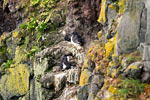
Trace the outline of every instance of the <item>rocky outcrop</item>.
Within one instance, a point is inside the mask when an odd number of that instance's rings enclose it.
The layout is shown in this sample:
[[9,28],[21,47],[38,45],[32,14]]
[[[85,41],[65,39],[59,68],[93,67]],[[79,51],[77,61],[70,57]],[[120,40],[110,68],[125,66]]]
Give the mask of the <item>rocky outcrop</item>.
[[[131,0],[126,2],[126,6],[127,6],[121,20],[118,30],[118,42],[117,47],[118,45],[118,51],[119,53],[126,52],[130,52],[134,50],[138,47],[140,42],[145,40],[146,29],[147,29],[145,25],[147,23],[146,21],[147,19],[145,14],[146,14],[145,6],[143,2],[139,0],[140,1],[133,1]],[[144,16],[141,16],[142,15]]]
[[100,1],[101,0],[90,0],[80,1],[80,2],[76,0],[72,0],[74,1],[70,1],[68,7],[69,11],[68,15],[66,19],[66,23],[65,28],[64,30],[65,34],[72,34],[72,32],[76,31],[83,37],[84,41],[84,47],[88,46],[89,43],[93,40],[97,38],[97,36],[96,35],[99,30],[100,27],[97,21],[97,19],[99,15],[100,5],[99,7]]
[[[4,100],[10,100],[14,98],[19,98],[24,96],[29,93],[29,74],[30,76],[29,72],[30,74],[29,70],[26,65],[21,64],[15,68],[11,68],[9,69],[9,73],[2,76],[0,82],[0,92],[3,97]],[[28,97],[24,97],[27,99],[28,99]]]
[[22,21],[23,13],[22,15],[20,14],[24,12],[20,12],[18,11],[19,9],[19,2],[17,1],[14,2],[13,0],[1,0],[0,3],[0,13],[1,11],[0,20],[0,35],[4,32],[10,32],[16,29],[21,22]]
[[[150,59],[149,36],[149,12],[150,4],[149,0],[74,0],[21,0],[20,2],[12,0],[4,0],[0,2],[0,10],[2,13],[0,16],[0,34],[3,33],[0,37],[0,100],[75,100],[148,100],[150,96]],[[65,41],[66,36],[71,36],[73,32],[77,32],[83,38],[84,42],[83,46],[76,46],[71,43],[71,41]],[[69,62],[74,64],[68,69],[62,70],[60,66],[60,58],[66,54],[72,54],[72,57],[67,58]],[[24,18],[24,22],[19,25],[20,18]],[[7,27],[3,28],[7,23]],[[19,26],[14,30],[18,24]]]

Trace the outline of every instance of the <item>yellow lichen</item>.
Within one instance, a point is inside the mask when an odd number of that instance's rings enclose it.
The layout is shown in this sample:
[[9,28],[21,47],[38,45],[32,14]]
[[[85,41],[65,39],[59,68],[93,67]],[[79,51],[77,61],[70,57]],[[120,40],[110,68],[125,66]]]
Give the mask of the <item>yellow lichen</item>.
[[107,59],[113,51],[114,46],[113,39],[110,39],[106,44],[105,46],[106,54]]
[[117,56],[117,43],[118,31],[114,37],[114,51],[113,56]]
[[100,31],[97,33],[98,39],[101,39],[102,35],[102,31]]
[[106,0],[102,0],[101,4],[101,8],[100,15],[98,19],[98,21],[100,24],[103,20],[104,24],[106,21]]
[[88,59],[85,59],[84,61],[84,65],[82,66],[82,70],[85,70],[83,69],[88,67]]
[[98,42],[100,41],[94,41],[89,48],[87,55],[87,57],[91,60],[97,62],[95,61],[99,61],[104,57],[105,53],[103,52],[105,52],[103,46]]
[[139,68],[135,65],[131,66],[130,65],[127,69],[127,70],[131,69],[135,69],[135,70]]
[[118,4],[119,6],[119,14],[122,14],[124,11],[126,0],[120,0]]
[[18,65],[14,68],[10,68],[9,70],[9,74],[4,76],[4,77],[1,78],[0,85],[1,83],[0,89],[3,90],[3,93],[7,92],[8,93],[12,93],[22,95],[26,94],[29,90],[29,71],[26,65],[24,64],[20,64]]
[[130,98],[127,100],[135,100],[131,98]]
[[99,100],[98,97],[97,98],[96,96],[94,100]]
[[18,32],[14,32],[13,35],[14,39],[15,38],[18,36]]
[[1,35],[0,38],[0,46],[4,45],[1,43],[11,34],[7,33],[5,33]]
[[113,69],[112,72],[112,78],[116,77],[117,73],[117,69]]
[[[26,65],[22,64],[19,64],[18,66],[14,68],[10,68],[9,70],[10,72],[10,76],[12,77],[8,77],[11,79],[8,79],[8,85],[7,83],[8,87],[13,87],[13,88],[10,89],[11,88],[9,88],[11,91],[15,91],[15,90],[19,92],[21,94],[26,93],[28,91],[29,87],[29,70],[28,70]],[[14,84],[14,87],[13,86]]]
[[18,46],[17,48],[16,46],[15,58],[14,59],[16,63],[17,64],[21,62],[21,61],[25,61],[27,58],[26,54],[23,48],[22,48]]
[[110,4],[109,7],[110,8],[114,9],[115,11],[116,9],[116,7],[112,4]]
[[111,54],[114,56],[118,55],[117,54],[117,50],[116,52],[117,46],[117,39],[118,33],[116,33],[116,35],[105,44],[106,55],[107,59]]
[[83,86],[87,84],[88,82],[89,77],[88,77],[87,73],[87,69],[83,69],[85,70],[81,72],[80,79],[79,86]]
[[4,10],[7,4],[8,4],[8,0],[4,0],[3,3],[3,8]]
[[108,91],[112,93],[113,94],[117,94],[118,92],[118,88],[111,86],[108,88]]

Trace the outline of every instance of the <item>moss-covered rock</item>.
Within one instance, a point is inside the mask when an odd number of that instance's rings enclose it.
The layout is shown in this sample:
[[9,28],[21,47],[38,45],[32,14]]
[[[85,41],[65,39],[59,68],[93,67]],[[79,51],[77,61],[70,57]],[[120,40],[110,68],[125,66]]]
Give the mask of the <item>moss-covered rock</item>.
[[9,69],[9,73],[5,75],[3,75],[0,81],[0,91],[2,95],[5,100],[8,100],[16,96],[17,97],[21,97],[25,95],[29,92],[29,77],[30,73],[28,68],[27,65],[23,64],[18,64],[15,68],[11,68]]

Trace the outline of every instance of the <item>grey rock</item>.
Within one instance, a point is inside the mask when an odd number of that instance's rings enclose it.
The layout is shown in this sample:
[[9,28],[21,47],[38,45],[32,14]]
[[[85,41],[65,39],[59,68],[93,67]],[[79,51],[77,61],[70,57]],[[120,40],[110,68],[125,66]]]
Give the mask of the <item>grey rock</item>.
[[92,79],[91,84],[89,87],[89,95],[87,100],[95,100],[93,99],[97,96],[96,95],[99,91],[103,85],[104,83],[104,76],[102,75],[97,75],[99,74],[95,75],[94,75]]
[[54,84],[56,93],[57,92],[61,90],[61,89],[65,87],[66,81],[67,77],[66,79],[67,74],[62,72],[62,73],[55,74],[54,79]]
[[68,69],[67,76],[67,82],[71,84],[78,84],[79,83],[80,75],[80,69],[70,69],[69,71]]
[[48,89],[42,88],[41,92],[42,90],[42,100],[52,100],[52,99],[54,96],[54,92],[53,92]]
[[36,54],[36,59],[43,60],[45,58],[51,57],[52,56],[56,58],[54,60],[52,57],[52,61],[56,62],[56,64],[60,64],[57,62],[61,62],[60,61],[61,56],[68,53],[72,53],[76,60],[77,64],[79,64],[79,65],[83,63],[84,58],[85,54],[83,52],[83,48],[80,49],[82,50],[77,50],[77,48],[73,46],[70,42],[64,41],[61,42],[54,46],[49,48],[47,48]]
[[145,4],[144,6],[141,17],[140,22],[140,28],[139,35],[140,43],[144,43],[145,41],[145,37],[147,29],[147,9],[145,8]]
[[143,57],[142,60],[145,61],[150,61],[150,46],[148,45],[144,45]]
[[150,72],[144,72],[142,76],[142,82],[144,82],[149,83],[150,81]]
[[[142,3],[142,0],[127,0],[126,9],[123,16],[118,29],[118,34],[119,32],[117,39],[117,49],[118,53],[130,52],[134,50],[138,47],[139,43],[140,43],[139,34],[143,36],[144,35],[145,35],[144,31],[142,30],[141,32],[143,33],[140,33],[140,27],[143,28],[140,26],[143,26],[144,29],[144,27],[143,24],[147,24],[143,22],[146,22],[144,21],[143,20],[141,24],[141,15],[145,6],[144,7],[144,3]],[[143,16],[145,16],[144,14]]]
[[144,50],[144,46],[145,44],[144,43],[140,43],[139,47],[136,49],[141,53],[139,54],[143,54]]
[[41,80],[42,86],[46,88],[54,88],[54,73],[49,73],[45,75],[41,78]]
[[71,87],[66,87],[63,91],[63,92],[60,97],[55,100],[77,100],[76,95],[77,97],[77,87],[75,86]]
[[60,72],[61,70],[60,66],[54,66],[53,68],[53,72]]
[[142,78],[141,77],[144,65],[142,62],[137,62],[130,64],[124,72],[123,75],[127,77],[138,79]]
[[150,72],[150,61],[144,61],[144,71],[149,72]]
[[147,30],[145,39],[147,44],[150,44],[150,30],[149,32],[150,28],[150,4],[149,0],[144,0],[146,8],[147,8]]
[[48,73],[41,78],[41,82],[43,87],[48,88],[51,90],[55,90],[56,92],[60,90],[65,86],[66,81],[67,77],[66,79],[67,73],[61,72],[59,73]]
[[46,70],[49,68],[48,59],[48,58],[41,59],[41,57],[39,61],[38,60],[34,61],[34,67],[33,65],[34,73],[35,78],[38,78],[38,76],[43,76],[44,75]]
[[88,85],[84,85],[86,86],[79,87],[79,90],[77,95],[78,99],[79,100],[87,100],[88,98]]
[[[111,23],[112,19],[116,19],[114,18],[118,15],[117,14],[116,10],[111,8],[108,6],[106,14],[108,23],[109,26]],[[109,0],[107,0],[107,1],[108,1]]]

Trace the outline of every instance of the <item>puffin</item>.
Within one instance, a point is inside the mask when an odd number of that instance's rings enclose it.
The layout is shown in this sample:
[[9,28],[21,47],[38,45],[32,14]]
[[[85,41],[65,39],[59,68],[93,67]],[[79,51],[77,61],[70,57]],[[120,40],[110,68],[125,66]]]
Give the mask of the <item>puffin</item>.
[[62,56],[60,62],[60,66],[62,70],[69,69],[72,67],[71,63],[68,61],[70,61],[69,56],[72,56],[72,54],[66,54]]
[[71,43],[76,46],[82,46],[83,44],[83,40],[81,36],[79,36],[77,32],[73,32],[72,36],[71,37]]

